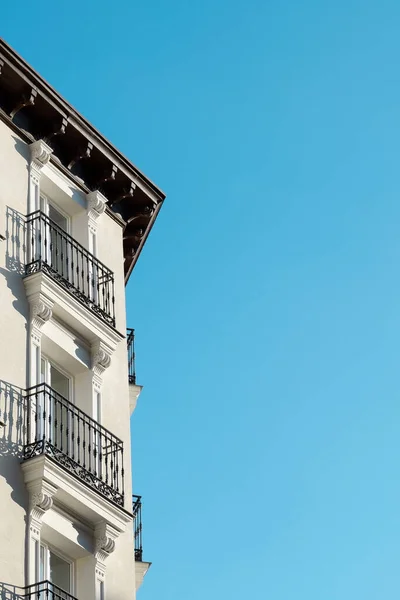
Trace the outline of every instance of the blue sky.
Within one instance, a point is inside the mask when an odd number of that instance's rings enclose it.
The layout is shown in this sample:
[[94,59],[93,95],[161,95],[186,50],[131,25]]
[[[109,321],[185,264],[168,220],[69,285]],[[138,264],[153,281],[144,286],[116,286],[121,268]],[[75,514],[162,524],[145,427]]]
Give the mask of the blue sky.
[[400,141],[400,4],[392,0],[221,1],[116,1],[112,2],[19,2],[17,12],[1,13],[1,35],[168,195],[167,200],[128,286],[128,320],[137,332],[137,372],[144,389],[132,422],[135,489],[144,500],[144,555],[153,565],[139,594],[140,600],[240,600],[244,598],[276,600],[397,600],[400,592],[400,378]]

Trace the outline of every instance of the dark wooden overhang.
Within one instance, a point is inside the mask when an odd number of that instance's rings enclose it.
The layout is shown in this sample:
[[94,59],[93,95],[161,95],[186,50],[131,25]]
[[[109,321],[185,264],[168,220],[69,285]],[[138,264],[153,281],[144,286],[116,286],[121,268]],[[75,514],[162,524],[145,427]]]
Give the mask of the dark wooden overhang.
[[48,84],[5,42],[0,37],[0,117],[5,121],[27,142],[42,139],[54,150],[51,160],[65,173],[74,179],[85,192],[99,190],[107,199],[107,210],[110,215],[116,215],[123,221],[124,227],[123,237],[125,282],[127,281],[165,198],[165,194],[130,162]]

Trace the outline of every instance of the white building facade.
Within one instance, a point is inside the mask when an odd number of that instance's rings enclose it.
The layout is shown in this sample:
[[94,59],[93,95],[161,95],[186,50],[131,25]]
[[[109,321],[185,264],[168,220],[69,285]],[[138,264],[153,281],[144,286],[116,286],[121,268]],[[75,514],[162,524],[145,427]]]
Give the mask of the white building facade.
[[0,41],[0,472],[0,598],[19,598],[61,600],[133,600],[149,566],[142,557],[140,496],[133,496],[130,445],[130,418],[140,391],[134,372],[133,331],[126,328],[125,286],[164,199],[165,195],[70,106],[4,42]]

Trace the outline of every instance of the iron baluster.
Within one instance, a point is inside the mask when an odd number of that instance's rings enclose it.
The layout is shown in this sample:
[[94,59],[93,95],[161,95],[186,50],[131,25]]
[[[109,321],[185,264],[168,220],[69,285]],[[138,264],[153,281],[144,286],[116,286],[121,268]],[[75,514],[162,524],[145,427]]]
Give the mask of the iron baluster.
[[136,384],[136,378],[135,357],[135,349],[134,345],[135,339],[135,330],[128,327],[127,332],[127,343],[128,365],[128,375],[130,384]]
[[29,426],[24,431],[24,442],[23,459],[27,460],[41,454],[48,454],[55,462],[111,501],[123,507],[124,501],[123,442],[96,421],[54,390],[48,384],[42,383],[25,390],[26,406],[30,409],[34,401],[36,405],[35,418],[35,439],[33,440]]
[[28,262],[25,267],[25,275],[44,270],[48,276],[53,278],[63,287],[108,324],[115,327],[114,275],[105,265],[41,211],[37,211],[27,216],[27,235],[30,240]]

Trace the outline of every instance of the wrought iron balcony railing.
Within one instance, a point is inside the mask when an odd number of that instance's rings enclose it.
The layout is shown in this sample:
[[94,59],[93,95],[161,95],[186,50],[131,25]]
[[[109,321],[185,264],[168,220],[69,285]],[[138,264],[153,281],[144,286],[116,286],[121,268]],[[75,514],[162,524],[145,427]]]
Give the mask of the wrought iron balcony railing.
[[86,249],[41,211],[37,211],[27,216],[27,263],[25,269],[25,276],[41,271],[53,278],[60,285],[109,325],[115,327],[114,273],[96,258]]
[[45,455],[104,497],[120,506],[124,506],[123,442],[93,419],[46,384],[40,384],[26,390],[27,428],[23,459],[27,460],[40,455]]
[[48,581],[43,581],[38,583],[28,586],[24,589],[24,593],[23,598],[26,600],[77,600],[74,596]]
[[51,582],[46,580],[31,585],[26,587],[18,587],[3,583],[0,583],[0,596],[1,600],[77,600],[73,595],[60,588]]
[[132,507],[134,519],[134,532],[135,554],[135,561],[142,562],[143,551],[142,544],[142,517],[141,510],[142,506],[141,497],[142,496],[134,495],[132,497]]
[[135,330],[127,327],[127,346],[128,358],[128,362],[129,384],[136,384],[135,356],[134,344],[135,334]]

